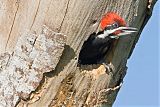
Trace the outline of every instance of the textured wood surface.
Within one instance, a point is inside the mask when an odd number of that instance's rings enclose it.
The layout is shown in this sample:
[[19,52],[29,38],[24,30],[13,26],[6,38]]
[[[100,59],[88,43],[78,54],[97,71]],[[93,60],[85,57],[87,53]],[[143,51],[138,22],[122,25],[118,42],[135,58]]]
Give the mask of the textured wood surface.
[[43,73],[48,72],[55,69],[56,66],[59,61],[60,57],[62,54],[64,47],[65,42],[67,37],[59,33],[56,33],[52,31],[45,26],[43,26],[42,34],[38,35],[27,32],[20,36],[17,43],[14,51],[13,54],[5,53],[0,56],[0,106],[3,107],[12,107],[16,105],[16,104],[20,99],[21,98],[25,100],[29,97],[30,93],[36,89],[39,85],[43,77]]
[[[41,34],[41,29],[44,24],[53,31],[61,33],[66,35],[67,41],[63,54],[55,70],[48,73],[44,73],[44,75],[40,85],[30,96],[27,100],[20,99],[22,100],[16,105],[20,107],[25,106],[33,107],[64,106],[72,107],[91,106],[111,106],[115,99],[118,91],[122,84],[123,78],[126,72],[127,67],[126,66],[127,60],[131,53],[139,37],[140,33],[151,14],[152,8],[156,0],[151,1],[145,0],[123,0],[119,1],[115,0],[26,0],[0,0],[0,6],[1,4],[0,13],[0,30],[1,36],[0,45],[1,53],[7,52],[12,54],[20,35],[27,31],[29,31],[37,35]],[[112,74],[108,74],[104,67],[102,65],[84,66],[77,67],[77,63],[78,57],[79,52],[83,43],[91,33],[98,30],[99,25],[99,21],[104,13],[110,11],[116,12],[124,18],[129,26],[136,27],[139,29],[139,33],[131,36],[123,37],[116,42],[111,52],[107,55],[106,59],[111,62],[115,66],[115,70]]]

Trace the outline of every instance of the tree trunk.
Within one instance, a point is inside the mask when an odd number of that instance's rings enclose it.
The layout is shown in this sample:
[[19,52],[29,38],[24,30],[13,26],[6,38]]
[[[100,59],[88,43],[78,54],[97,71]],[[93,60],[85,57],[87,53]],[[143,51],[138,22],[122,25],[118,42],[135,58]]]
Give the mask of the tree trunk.
[[[0,0],[0,40],[0,90],[0,106],[5,107],[11,107],[16,106],[21,107],[25,106],[32,107],[55,107],[60,106],[72,107],[90,106],[88,107],[99,106],[111,107],[114,102],[121,86],[127,69],[126,65],[127,61],[131,54],[142,30],[150,17],[156,0],[122,0],[118,1],[114,0]],[[139,29],[139,33],[132,36],[123,37],[114,43],[114,46],[106,57],[106,60],[112,63],[115,69],[112,73],[108,73],[103,65],[95,65],[77,66],[78,57],[81,47],[90,34],[98,30],[100,20],[104,13],[109,11],[114,11],[124,18],[129,26],[135,27]]]

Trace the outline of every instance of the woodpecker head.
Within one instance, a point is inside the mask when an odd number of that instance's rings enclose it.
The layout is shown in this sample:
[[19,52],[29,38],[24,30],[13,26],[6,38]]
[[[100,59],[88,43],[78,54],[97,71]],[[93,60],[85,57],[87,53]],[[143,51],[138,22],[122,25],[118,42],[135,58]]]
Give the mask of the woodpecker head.
[[128,27],[126,26],[126,22],[117,14],[113,12],[109,12],[105,14],[101,20],[100,25],[101,29],[103,30],[105,35],[110,37],[111,38],[119,38],[121,36],[130,34],[134,32],[137,32],[137,29],[132,27]]

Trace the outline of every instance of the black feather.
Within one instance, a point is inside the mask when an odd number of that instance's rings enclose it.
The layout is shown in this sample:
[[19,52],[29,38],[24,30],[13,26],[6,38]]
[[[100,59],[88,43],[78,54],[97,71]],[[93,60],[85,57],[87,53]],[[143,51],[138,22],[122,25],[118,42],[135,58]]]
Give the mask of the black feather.
[[83,65],[92,64],[99,64],[104,58],[106,54],[110,48],[113,41],[113,39],[112,39],[108,36],[104,38],[97,38],[97,35],[103,34],[105,32],[101,31],[97,33],[95,33],[95,32],[90,35],[89,37],[84,43],[82,47],[80,52],[79,57],[78,63]]

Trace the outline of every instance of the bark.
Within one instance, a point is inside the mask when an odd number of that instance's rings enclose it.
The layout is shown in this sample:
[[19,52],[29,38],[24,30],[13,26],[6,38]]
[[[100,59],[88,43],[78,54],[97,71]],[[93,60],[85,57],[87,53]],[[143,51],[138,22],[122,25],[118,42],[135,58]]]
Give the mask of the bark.
[[[0,90],[0,106],[8,107],[15,106],[21,107],[25,106],[32,107],[55,107],[60,106],[72,107],[90,106],[88,107],[97,106],[111,107],[114,102],[122,83],[127,70],[126,64],[138,40],[140,33],[150,17],[156,0],[123,0],[119,1],[113,0],[26,0],[0,0],[0,33],[1,31],[0,40]],[[106,60],[112,63],[115,69],[112,73],[108,73],[103,65],[95,65],[77,66],[78,56],[82,45],[91,33],[97,31],[99,28],[99,22],[104,13],[110,11],[114,11],[123,17],[129,26],[135,27],[139,29],[138,33],[134,35],[120,38],[119,40],[114,43],[114,46],[110,52],[106,56]]]

